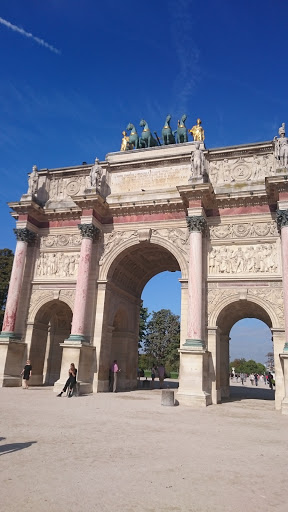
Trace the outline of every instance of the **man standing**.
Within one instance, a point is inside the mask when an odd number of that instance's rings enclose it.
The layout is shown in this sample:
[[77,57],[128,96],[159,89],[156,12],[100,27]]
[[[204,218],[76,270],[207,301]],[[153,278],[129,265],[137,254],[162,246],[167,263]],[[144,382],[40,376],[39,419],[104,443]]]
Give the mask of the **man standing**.
[[110,391],[112,391],[115,393],[117,390],[117,384],[118,374],[120,371],[117,362],[117,360],[114,360],[113,364],[112,364],[110,369],[111,377],[110,387]]

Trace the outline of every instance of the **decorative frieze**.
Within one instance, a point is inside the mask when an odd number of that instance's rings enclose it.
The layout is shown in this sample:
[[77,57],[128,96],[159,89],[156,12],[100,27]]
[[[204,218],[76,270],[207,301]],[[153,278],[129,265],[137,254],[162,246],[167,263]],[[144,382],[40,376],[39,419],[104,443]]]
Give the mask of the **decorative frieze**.
[[40,247],[43,248],[48,248],[77,247],[81,245],[81,236],[77,233],[78,234],[73,234],[67,235],[63,234],[59,235],[52,235],[44,236],[40,238]]
[[209,227],[210,238],[213,240],[245,238],[260,238],[268,236],[278,236],[276,223],[273,221],[268,222],[252,222],[229,224],[223,224]]
[[209,178],[213,185],[240,183],[244,183],[248,181],[254,182],[257,181],[263,181],[265,177],[274,174],[274,160],[272,154],[260,155],[256,154],[251,157],[231,159],[225,158],[220,161],[211,161],[209,164]]
[[56,278],[73,277],[73,278],[77,277],[79,263],[80,253],[66,253],[60,252],[50,253],[52,252],[46,253],[41,252],[36,262],[36,277],[47,277]]
[[118,245],[129,239],[138,237],[138,231],[134,230],[132,231],[114,231],[111,233],[105,233],[104,235],[104,239],[103,250],[99,263],[100,266],[103,262],[104,258],[108,253],[112,252],[116,245]]
[[35,240],[37,235],[33,232],[26,228],[22,228],[18,229],[15,229],[13,230],[16,236],[17,241],[22,241],[28,243],[33,243]]
[[209,274],[217,275],[226,274],[251,274],[249,273],[274,274],[279,272],[278,256],[275,244],[259,244],[255,245],[222,246],[213,247],[209,254]]

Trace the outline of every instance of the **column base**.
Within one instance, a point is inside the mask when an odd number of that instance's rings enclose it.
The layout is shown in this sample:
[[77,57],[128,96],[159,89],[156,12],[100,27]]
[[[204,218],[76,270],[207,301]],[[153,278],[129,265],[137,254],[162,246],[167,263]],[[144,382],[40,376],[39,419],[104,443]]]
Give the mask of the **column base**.
[[22,383],[22,378],[20,374],[23,368],[23,364],[25,353],[26,347],[27,345],[19,340],[9,338],[9,336],[4,339],[4,335],[0,340],[0,387],[20,387]]
[[179,392],[176,394],[176,398],[180,405],[183,405],[195,407],[204,407],[208,406],[212,404],[212,399],[210,394],[204,392],[203,394],[196,395],[192,394],[184,393],[186,394],[180,393]]
[[197,350],[197,351],[201,350],[205,350],[205,343],[203,340],[197,339],[186,339],[185,343],[184,343],[183,347],[189,347],[190,350]]
[[10,340],[17,341],[21,342],[21,335],[17,334],[16,334],[13,332],[6,331],[2,331],[0,334],[0,342],[3,341],[8,341]]
[[288,399],[286,398],[284,398],[281,403],[281,413],[284,415],[288,415]]
[[69,338],[68,339],[63,342],[65,343],[70,344],[77,343],[75,344],[84,343],[88,343],[87,337],[86,337],[83,335],[76,335],[70,334]]
[[194,346],[184,347],[179,349],[180,355],[180,375],[178,392],[176,398],[180,404],[197,407],[200,406],[207,406],[212,404],[211,389],[211,384],[209,380],[209,358],[210,352],[198,349]]
[[63,347],[61,369],[59,380],[54,383],[53,392],[58,393],[63,389],[68,377],[68,372],[71,363],[74,363],[77,370],[77,381],[80,385],[79,388],[80,394],[87,394],[93,392],[93,379],[95,355],[92,353],[95,352],[95,347],[83,342],[75,340],[70,341],[70,337],[59,346]]

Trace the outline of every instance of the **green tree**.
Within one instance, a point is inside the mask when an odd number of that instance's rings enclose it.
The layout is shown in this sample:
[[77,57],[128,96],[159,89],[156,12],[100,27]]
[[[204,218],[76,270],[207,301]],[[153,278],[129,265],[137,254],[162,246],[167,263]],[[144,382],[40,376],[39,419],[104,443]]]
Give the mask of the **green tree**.
[[147,330],[144,343],[144,350],[146,355],[151,356],[153,360],[156,364],[163,363],[167,371],[173,370],[177,371],[179,367],[179,357],[178,350],[180,342],[180,320],[178,315],[173,314],[170,310],[163,309],[157,312],[153,312],[151,320],[147,323]]
[[8,291],[14,256],[12,251],[6,248],[4,249],[0,249],[0,331],[2,330],[2,326],[3,322],[6,303]]
[[256,361],[252,360],[246,361],[246,359],[242,358],[240,359],[235,359],[234,361],[230,362],[230,371],[234,368],[236,373],[241,373],[252,374],[250,373],[256,374],[254,373],[261,374],[265,374],[266,370],[265,366],[261,363],[257,363]]
[[138,347],[141,348],[142,348],[144,341],[146,333],[147,327],[147,320],[149,316],[148,309],[143,306],[143,300],[141,300],[140,316],[139,325],[139,338]]

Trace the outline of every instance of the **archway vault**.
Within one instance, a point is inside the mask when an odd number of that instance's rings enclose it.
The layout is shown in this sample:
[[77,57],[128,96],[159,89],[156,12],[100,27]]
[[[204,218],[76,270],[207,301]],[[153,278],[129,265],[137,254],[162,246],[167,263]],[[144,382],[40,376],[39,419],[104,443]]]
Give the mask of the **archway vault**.
[[164,247],[157,244],[146,242],[131,246],[125,249],[119,254],[115,258],[109,268],[107,275],[107,279],[112,282],[118,287],[126,290],[133,295],[140,297],[144,287],[149,280],[156,275],[162,272],[167,271],[175,272],[181,270],[179,263],[174,254]]

